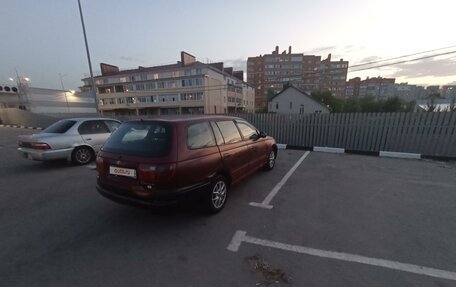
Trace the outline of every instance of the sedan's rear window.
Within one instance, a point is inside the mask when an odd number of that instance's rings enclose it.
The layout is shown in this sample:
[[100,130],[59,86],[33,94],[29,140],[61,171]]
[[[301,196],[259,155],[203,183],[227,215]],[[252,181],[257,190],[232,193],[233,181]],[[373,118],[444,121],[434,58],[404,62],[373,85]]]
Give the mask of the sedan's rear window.
[[68,131],[76,122],[77,121],[71,120],[62,120],[55,123],[43,130],[44,133],[55,133],[62,134]]
[[128,122],[122,124],[111,136],[103,146],[103,151],[127,155],[151,157],[157,157],[166,156],[169,152],[171,146],[172,134],[172,128],[168,123],[158,122]]

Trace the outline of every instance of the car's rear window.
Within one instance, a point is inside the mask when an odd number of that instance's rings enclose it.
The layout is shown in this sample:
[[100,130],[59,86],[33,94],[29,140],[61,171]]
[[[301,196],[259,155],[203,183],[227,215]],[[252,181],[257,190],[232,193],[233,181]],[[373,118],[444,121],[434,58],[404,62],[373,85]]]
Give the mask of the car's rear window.
[[162,122],[128,122],[120,125],[120,126],[111,136],[106,142],[103,147],[103,151],[128,155],[151,157],[157,157],[166,156],[170,150],[172,138],[172,128],[170,124]]
[[62,134],[68,131],[76,122],[77,121],[71,120],[62,120],[55,123],[43,130],[44,133],[55,133]]

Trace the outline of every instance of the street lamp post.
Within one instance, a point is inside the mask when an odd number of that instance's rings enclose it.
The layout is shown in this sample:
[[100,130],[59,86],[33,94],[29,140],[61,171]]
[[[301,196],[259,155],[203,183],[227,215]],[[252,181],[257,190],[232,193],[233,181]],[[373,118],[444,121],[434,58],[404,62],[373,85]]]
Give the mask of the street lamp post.
[[[24,94],[25,98],[25,102],[28,103],[28,99],[26,90],[27,84],[24,84],[22,81],[23,79],[26,83],[30,82],[30,78],[28,77],[20,77],[16,69],[16,83],[18,90],[18,108],[26,110],[26,108],[21,97],[21,94]],[[12,76],[8,79],[13,82],[15,82],[15,80]]]
[[98,103],[96,95],[95,87],[95,83],[93,75],[92,66],[91,62],[89,49],[88,44],[85,27],[84,22],[81,5],[80,0],[78,0],[78,4],[79,8],[80,16],[83,32],[85,42],[85,46],[87,55],[88,62],[90,74],[92,85],[92,93],[93,99],[94,97],[96,112],[98,116],[99,114],[99,110]]

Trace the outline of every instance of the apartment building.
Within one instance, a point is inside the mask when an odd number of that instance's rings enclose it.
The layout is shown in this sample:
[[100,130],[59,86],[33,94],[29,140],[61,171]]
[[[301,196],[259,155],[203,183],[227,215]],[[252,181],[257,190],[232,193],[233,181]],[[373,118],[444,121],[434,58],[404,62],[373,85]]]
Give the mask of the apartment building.
[[343,61],[343,58],[338,61],[331,61],[331,53],[326,59],[322,60],[320,56],[310,55],[305,55],[302,53],[292,53],[292,48],[290,45],[289,49],[279,53],[279,47],[276,45],[276,49],[270,54],[261,55],[256,57],[249,57],[247,61],[247,82],[255,87],[255,99],[256,109],[264,109],[268,107],[268,98],[281,91],[284,85],[288,83],[304,91],[329,90],[336,96],[345,96],[345,84],[347,76],[348,66],[348,61]]
[[354,97],[359,97],[360,95],[360,91],[361,79],[360,77],[356,77],[347,81],[346,85],[345,96],[345,97],[349,98]]
[[409,102],[418,100],[422,99],[426,99],[426,92],[424,87],[410,84],[406,83],[397,83],[399,84],[395,84],[395,96],[396,96],[405,101]]
[[395,82],[395,78],[386,78],[378,77],[370,78],[368,77],[364,80],[362,80],[358,77],[348,80],[345,84],[345,97],[358,97],[371,96],[375,97],[379,100],[385,99],[389,97],[393,97],[396,92]]
[[360,86],[359,95],[362,96],[371,96],[376,97],[377,100],[382,100],[391,97],[395,96],[395,78],[385,78],[379,77],[369,78],[369,77],[360,82]]
[[[181,52],[181,60],[175,64],[149,67],[138,67],[137,69],[121,70],[116,66],[101,63],[101,76],[94,77],[100,112],[105,116],[132,115],[158,115],[181,114],[219,114],[237,112],[254,112],[255,100],[253,87],[243,81],[243,71],[235,71],[231,68],[225,68],[223,63],[206,64],[196,61],[195,57],[185,52]],[[81,90],[90,90],[90,78],[81,79],[85,83]]]

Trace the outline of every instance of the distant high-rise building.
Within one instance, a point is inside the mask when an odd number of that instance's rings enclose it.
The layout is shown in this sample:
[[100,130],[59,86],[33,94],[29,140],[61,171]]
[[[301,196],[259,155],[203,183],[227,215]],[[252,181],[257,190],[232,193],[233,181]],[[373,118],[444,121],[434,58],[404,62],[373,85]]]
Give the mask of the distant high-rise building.
[[348,97],[359,97],[360,95],[360,91],[361,79],[360,77],[356,77],[347,81],[346,85],[345,96]]
[[256,57],[249,57],[247,61],[247,82],[255,87],[255,107],[258,109],[265,109],[268,105],[268,96],[272,96],[282,90],[284,84],[289,83],[302,90],[307,91],[327,90],[331,91],[334,96],[343,97],[345,93],[347,73],[349,63],[340,58],[340,61],[331,61],[331,53],[326,59],[322,60],[320,56],[310,55],[305,55],[302,53],[292,53],[292,47],[280,53],[277,45],[276,49],[270,54],[261,55]]
[[348,97],[357,97],[372,96],[378,99],[383,99],[395,96],[395,78],[385,78],[379,77],[369,78],[369,77],[364,80],[362,80],[358,77],[351,79],[345,83],[345,95]]
[[421,99],[425,99],[426,97],[425,91],[424,87],[406,83],[398,83],[400,84],[395,84],[395,96],[396,96],[403,100],[408,102],[415,101]]

